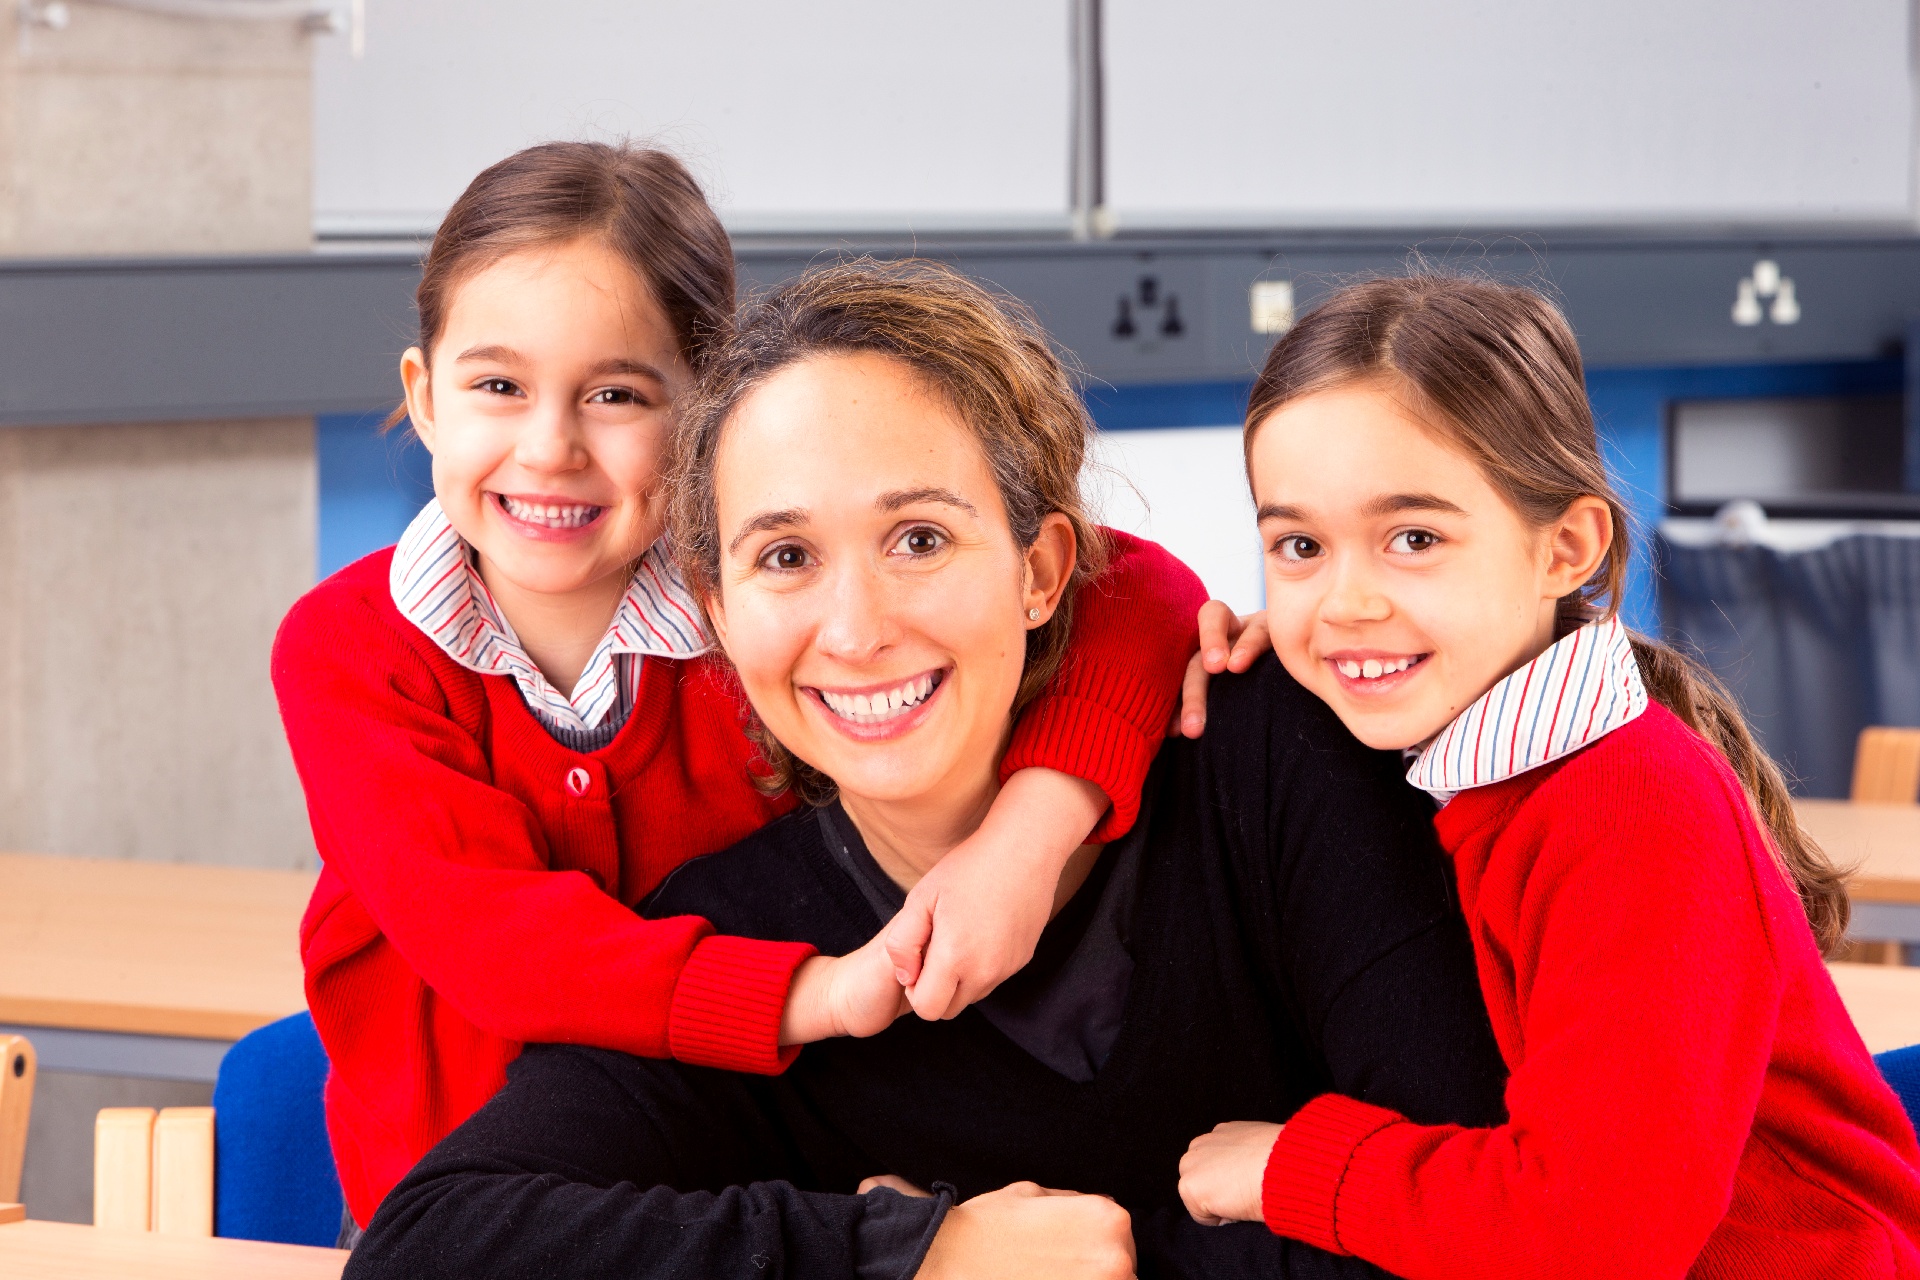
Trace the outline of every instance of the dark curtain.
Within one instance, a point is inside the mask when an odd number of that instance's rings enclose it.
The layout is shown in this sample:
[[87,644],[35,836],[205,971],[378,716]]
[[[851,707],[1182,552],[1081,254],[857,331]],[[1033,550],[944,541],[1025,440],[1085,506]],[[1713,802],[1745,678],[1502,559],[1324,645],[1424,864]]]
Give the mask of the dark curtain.
[[1782,552],[1759,546],[1686,547],[1655,537],[1663,627],[1668,639],[1700,655],[1739,698],[1760,738],[1805,795],[1845,797],[1850,785],[1855,739],[1866,724],[1920,725],[1920,538],[1862,534],[1805,552]]

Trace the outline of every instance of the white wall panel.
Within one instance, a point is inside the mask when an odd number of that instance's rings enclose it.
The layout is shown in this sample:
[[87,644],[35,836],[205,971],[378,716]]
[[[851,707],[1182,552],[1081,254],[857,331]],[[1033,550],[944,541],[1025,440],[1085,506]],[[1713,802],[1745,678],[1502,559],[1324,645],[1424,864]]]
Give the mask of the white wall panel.
[[552,138],[637,136],[662,140],[692,161],[732,226],[898,227],[929,219],[946,224],[1064,222],[1068,128],[1067,10],[1064,3],[998,0],[920,6],[872,0],[641,0],[366,0],[365,57],[355,60],[346,35],[319,40],[315,71],[315,196],[317,225],[324,231],[429,228],[477,171],[520,146]]
[[1107,0],[1108,198],[1124,225],[1158,222],[1408,223],[1746,219],[1900,219],[1910,214],[1911,115],[1907,0],[1468,0],[1442,5],[1418,0],[1190,0]]
[[1083,491],[1101,523],[1156,541],[1187,563],[1202,579],[1210,594],[1242,613],[1264,607],[1264,587],[1258,534],[1242,459],[1242,427],[1237,425],[1099,432],[1093,447],[1094,463],[1083,478]]

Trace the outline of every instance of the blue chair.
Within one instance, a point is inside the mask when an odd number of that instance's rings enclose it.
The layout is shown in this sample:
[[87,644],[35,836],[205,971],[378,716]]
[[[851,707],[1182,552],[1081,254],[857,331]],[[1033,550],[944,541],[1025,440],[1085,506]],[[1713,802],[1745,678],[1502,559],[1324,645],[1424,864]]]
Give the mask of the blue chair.
[[309,1014],[302,1012],[255,1030],[236,1043],[222,1059],[213,1095],[216,1116],[215,1229],[218,1236],[330,1247],[336,1243],[342,1222],[343,1200],[325,1126],[322,1095],[328,1071],[327,1059]]
[[1916,1127],[1920,1127],[1920,1045],[1917,1045],[1876,1055],[1875,1062],[1899,1098]]

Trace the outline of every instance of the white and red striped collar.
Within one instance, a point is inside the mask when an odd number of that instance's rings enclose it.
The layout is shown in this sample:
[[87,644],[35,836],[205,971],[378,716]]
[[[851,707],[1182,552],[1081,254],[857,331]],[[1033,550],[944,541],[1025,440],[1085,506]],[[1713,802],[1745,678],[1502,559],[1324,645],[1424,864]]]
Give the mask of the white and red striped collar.
[[455,531],[436,500],[430,500],[410,524],[395,549],[390,572],[390,591],[396,607],[458,664],[483,675],[512,675],[530,707],[545,720],[568,729],[595,729],[619,701],[619,655],[629,654],[676,658],[696,657],[712,647],[700,622],[697,604],[663,544],[658,542],[643,554],[606,634],[595,649],[570,699],[553,687],[530,659],[475,568],[469,544]]
[[1429,792],[1443,805],[1461,790],[1493,784],[1574,753],[1641,715],[1649,703],[1626,628],[1615,618],[1580,627],[1496,684],[1422,748],[1407,775],[1408,782]]

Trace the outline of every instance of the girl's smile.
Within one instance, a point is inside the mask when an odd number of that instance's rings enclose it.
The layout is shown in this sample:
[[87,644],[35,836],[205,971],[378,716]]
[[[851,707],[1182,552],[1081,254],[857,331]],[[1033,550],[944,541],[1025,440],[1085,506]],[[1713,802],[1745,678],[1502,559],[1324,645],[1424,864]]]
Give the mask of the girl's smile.
[[610,506],[584,503],[558,496],[529,494],[513,495],[489,492],[487,496],[512,533],[544,541],[563,542],[581,539],[608,511]]
[[1419,674],[1421,665],[1432,654],[1428,653],[1407,654],[1358,649],[1345,649],[1325,655],[1323,661],[1331,666],[1345,689],[1355,697],[1379,697],[1398,692]]

